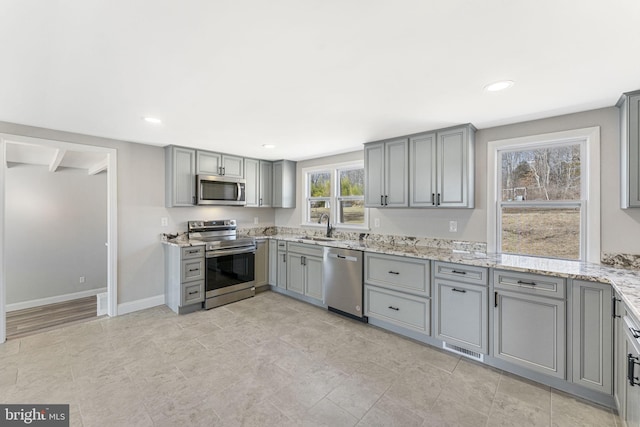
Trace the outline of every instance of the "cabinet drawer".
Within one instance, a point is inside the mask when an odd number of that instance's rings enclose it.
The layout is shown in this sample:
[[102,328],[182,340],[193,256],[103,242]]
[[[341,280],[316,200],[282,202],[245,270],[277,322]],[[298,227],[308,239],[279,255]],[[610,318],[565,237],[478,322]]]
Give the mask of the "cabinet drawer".
[[429,261],[419,259],[373,254],[365,254],[365,281],[366,283],[391,289],[414,293],[423,296],[430,296],[430,270]]
[[182,285],[181,306],[192,304],[204,301],[204,282],[202,279],[201,281],[184,284]]
[[511,290],[511,291],[556,298],[565,298],[566,292],[566,282],[564,278],[533,274],[499,270],[495,270],[493,280],[495,289]]
[[434,276],[440,278],[461,282],[486,286],[488,284],[487,273],[487,268],[464,265],[463,264],[449,263],[438,261],[434,263]]
[[200,259],[190,259],[182,261],[181,276],[181,282],[187,282],[204,279],[204,258]]
[[203,246],[191,246],[189,247],[183,247],[181,250],[181,256],[182,260],[196,258],[200,258],[204,257],[205,253],[205,247]]
[[303,255],[314,256],[321,258],[323,257],[323,247],[318,245],[299,243],[295,243],[289,242],[287,246],[287,251],[298,253]]
[[382,288],[366,285],[365,288],[365,315],[370,317],[375,318],[428,335],[430,332],[430,300],[405,294]]

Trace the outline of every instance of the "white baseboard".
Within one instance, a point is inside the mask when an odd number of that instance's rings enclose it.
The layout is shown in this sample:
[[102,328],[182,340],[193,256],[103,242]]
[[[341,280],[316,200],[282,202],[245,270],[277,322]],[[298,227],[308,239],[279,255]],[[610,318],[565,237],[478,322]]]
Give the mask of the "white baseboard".
[[118,315],[122,315],[137,311],[146,309],[165,304],[165,298],[164,294],[162,294],[147,298],[124,303],[118,305]]
[[6,305],[6,312],[9,312],[24,309],[37,307],[45,305],[63,302],[97,295],[98,293],[107,292],[107,287],[94,289],[74,293],[61,295],[21,302]]

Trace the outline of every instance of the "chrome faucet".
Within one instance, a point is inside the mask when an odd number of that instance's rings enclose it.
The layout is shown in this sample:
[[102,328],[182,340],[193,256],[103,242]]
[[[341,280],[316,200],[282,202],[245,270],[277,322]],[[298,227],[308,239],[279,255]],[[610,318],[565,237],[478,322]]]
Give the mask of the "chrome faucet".
[[327,226],[326,237],[330,238],[332,233],[333,228],[332,227],[330,223],[330,218],[328,214],[326,213],[321,214],[319,221],[317,222],[320,224],[321,224],[323,219],[326,217],[327,222]]

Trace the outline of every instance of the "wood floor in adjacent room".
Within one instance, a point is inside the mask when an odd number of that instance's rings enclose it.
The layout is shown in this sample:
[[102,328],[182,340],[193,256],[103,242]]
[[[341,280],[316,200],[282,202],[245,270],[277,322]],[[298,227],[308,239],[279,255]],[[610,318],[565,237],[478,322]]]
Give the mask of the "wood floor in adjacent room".
[[97,317],[97,299],[94,295],[89,297],[63,302],[9,312],[6,314],[7,339],[19,338],[54,328],[80,321]]

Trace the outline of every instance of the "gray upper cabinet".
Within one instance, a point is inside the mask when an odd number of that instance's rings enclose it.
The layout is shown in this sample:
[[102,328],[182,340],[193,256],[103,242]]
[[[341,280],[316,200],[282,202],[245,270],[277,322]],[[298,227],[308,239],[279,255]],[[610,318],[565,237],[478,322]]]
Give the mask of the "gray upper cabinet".
[[409,158],[407,137],[390,140],[365,144],[364,152],[365,162],[365,207],[409,207],[408,198],[408,164]]
[[410,153],[410,195],[409,206],[414,207],[437,207],[474,208],[474,150],[475,128],[470,124],[462,126],[413,136],[409,139]]
[[272,203],[272,207],[279,208],[295,208],[296,204],[296,162],[287,160],[273,161],[273,182]]
[[195,179],[196,165],[196,151],[192,149],[174,146],[167,146],[165,149],[165,201],[166,207],[171,207],[192,206],[196,204],[196,183]]
[[624,93],[617,105],[620,109],[621,139],[621,208],[625,208],[640,207],[640,91]]
[[254,159],[245,159],[246,200],[246,207],[272,207],[273,176],[273,167],[272,162]]
[[217,153],[197,150],[197,175],[215,175],[226,176],[234,178],[244,178],[244,159],[240,157]]

